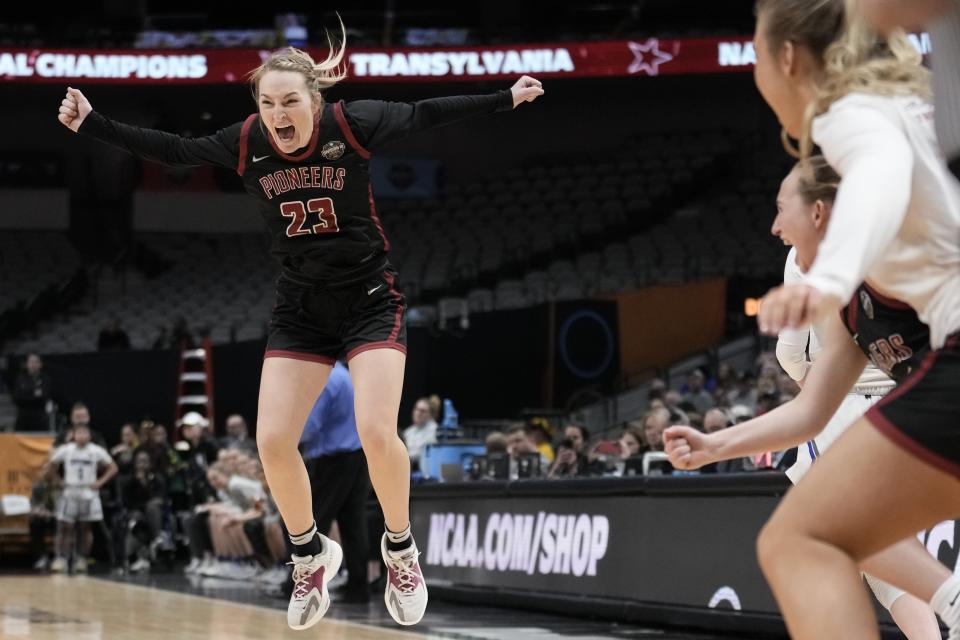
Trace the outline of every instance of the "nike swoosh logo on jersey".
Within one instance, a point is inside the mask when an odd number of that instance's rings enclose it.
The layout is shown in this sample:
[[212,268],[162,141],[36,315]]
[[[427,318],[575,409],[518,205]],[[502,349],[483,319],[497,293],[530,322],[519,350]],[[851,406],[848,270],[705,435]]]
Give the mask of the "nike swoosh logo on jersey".
[[383,285],[381,284],[368,291],[368,296],[379,290]]
[[269,155],[260,157],[258,157],[254,155],[252,159],[253,162],[255,163],[270,157]]

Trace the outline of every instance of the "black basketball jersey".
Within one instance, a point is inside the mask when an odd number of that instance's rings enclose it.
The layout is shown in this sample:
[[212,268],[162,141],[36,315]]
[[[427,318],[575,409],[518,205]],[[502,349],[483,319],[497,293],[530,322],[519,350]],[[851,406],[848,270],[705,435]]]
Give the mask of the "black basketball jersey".
[[257,114],[250,115],[242,126],[239,141],[237,172],[242,176],[245,190],[255,198],[273,239],[273,253],[280,261],[285,274],[300,280],[346,283],[362,279],[385,268],[389,245],[373,201],[369,167],[370,153],[357,141],[346,120],[342,101],[334,104],[325,104],[315,120],[312,137],[307,147],[289,155],[281,151]]
[[409,103],[368,100],[323,105],[317,115],[309,145],[289,155],[281,152],[257,114],[206,137],[190,138],[116,122],[96,112],[89,113],[78,131],[144,158],[176,166],[216,165],[236,170],[242,178],[246,191],[255,198],[272,236],[272,251],[288,277],[309,283],[344,284],[363,280],[387,267],[388,242],[375,207],[369,169],[370,152],[388,143],[420,131],[469,117],[514,108],[511,90],[502,90],[491,94],[443,97]]
[[905,303],[883,296],[862,282],[847,305],[841,311],[841,316],[846,327],[860,348],[873,364],[896,382],[901,382],[917,368],[930,348],[928,326],[919,320],[915,310]]

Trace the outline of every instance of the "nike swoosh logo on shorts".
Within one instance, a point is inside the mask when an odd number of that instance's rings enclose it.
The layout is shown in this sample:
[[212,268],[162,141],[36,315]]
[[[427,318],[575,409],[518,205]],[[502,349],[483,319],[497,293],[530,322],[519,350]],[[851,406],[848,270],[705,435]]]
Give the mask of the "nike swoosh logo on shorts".
[[368,291],[368,296],[379,290],[383,285],[381,284]]
[[254,155],[252,159],[253,162],[255,163],[270,157],[269,155],[260,157],[258,157]]

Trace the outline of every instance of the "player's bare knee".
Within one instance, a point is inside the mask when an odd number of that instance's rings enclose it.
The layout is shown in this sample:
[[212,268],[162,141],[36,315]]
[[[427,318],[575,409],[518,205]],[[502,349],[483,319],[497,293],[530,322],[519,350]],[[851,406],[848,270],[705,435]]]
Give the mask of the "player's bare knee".
[[759,564],[764,573],[769,576],[771,571],[776,565],[777,561],[782,560],[785,553],[789,551],[788,533],[786,529],[778,523],[775,517],[764,525],[757,538],[756,545],[756,551]]
[[395,429],[392,430],[385,428],[377,423],[358,422],[357,427],[362,446],[364,450],[367,454],[382,452],[386,450],[391,440],[397,437],[395,434]]
[[298,441],[286,435],[282,430],[264,428],[257,431],[256,437],[258,452],[262,461],[267,465],[272,461],[282,460],[297,452]]

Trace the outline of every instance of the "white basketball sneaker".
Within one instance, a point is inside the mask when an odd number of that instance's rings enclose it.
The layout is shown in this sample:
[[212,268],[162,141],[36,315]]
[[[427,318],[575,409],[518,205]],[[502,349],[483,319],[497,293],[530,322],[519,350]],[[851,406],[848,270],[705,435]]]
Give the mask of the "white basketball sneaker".
[[419,552],[411,537],[411,546],[401,551],[390,551],[387,547],[387,537],[385,533],[381,542],[382,556],[388,572],[384,600],[389,613],[398,624],[406,626],[417,624],[422,618],[428,602],[428,591],[418,561]]
[[344,555],[339,544],[318,533],[322,546],[322,552],[314,556],[292,556],[294,589],[289,603],[287,617],[289,626],[296,630],[307,629],[320,621],[329,608],[331,602],[327,584],[338,572]]

